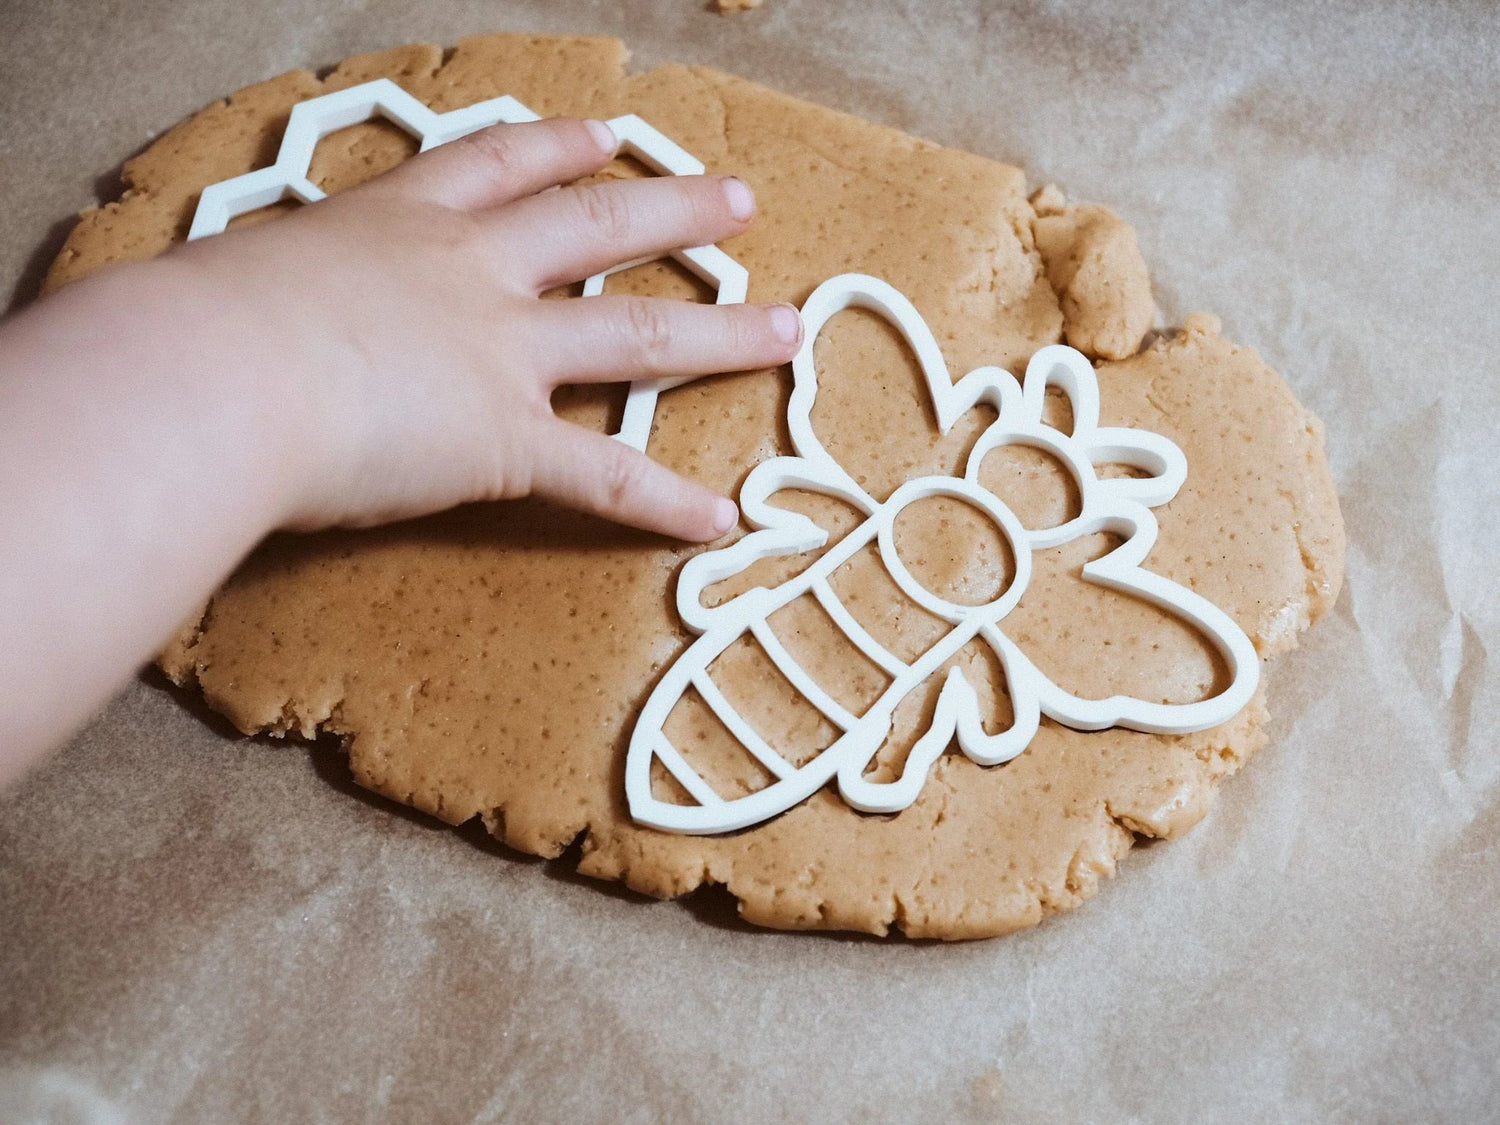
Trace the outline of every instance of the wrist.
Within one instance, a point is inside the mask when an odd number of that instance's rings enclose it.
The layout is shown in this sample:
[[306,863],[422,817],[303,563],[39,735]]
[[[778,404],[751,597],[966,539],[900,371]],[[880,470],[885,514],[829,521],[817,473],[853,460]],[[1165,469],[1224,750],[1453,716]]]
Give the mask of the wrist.
[[161,403],[169,436],[187,452],[196,448],[207,475],[224,476],[223,508],[264,535],[293,519],[310,480],[316,476],[307,374],[290,361],[285,342],[290,326],[275,323],[274,310],[261,306],[216,269],[203,269],[192,256],[170,254],[157,259],[115,267],[78,284],[78,289],[97,281],[92,292],[77,295],[95,305],[89,311],[102,332],[116,339],[121,362],[115,370],[137,374],[145,400]]

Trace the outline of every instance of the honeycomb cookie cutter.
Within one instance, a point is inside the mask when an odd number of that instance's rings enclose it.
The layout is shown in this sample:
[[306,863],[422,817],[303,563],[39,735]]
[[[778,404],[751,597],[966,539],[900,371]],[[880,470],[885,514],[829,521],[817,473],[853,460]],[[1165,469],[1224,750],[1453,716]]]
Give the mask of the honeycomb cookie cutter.
[[[381,78],[301,102],[293,107],[273,165],[207,186],[201,194],[187,237],[191,241],[224,231],[235,217],[289,199],[315,204],[327,195],[307,177],[317,144],[332,132],[379,117],[389,121],[419,140],[421,153],[497,123],[520,123],[540,120],[540,116],[512,96],[503,96],[444,113],[435,112],[391,80]],[[702,162],[636,114],[626,114],[607,121],[620,143],[619,153],[635,158],[657,175],[701,175],[706,170]],[[715,291],[715,304],[744,303],[749,285],[747,268],[714,245],[675,250],[669,255]],[[642,452],[647,447],[659,393],[702,376],[669,376],[631,381],[619,431],[612,436]],[[584,282],[583,296],[602,294],[608,276],[662,257],[652,254],[593,275]]]
[[[1085,355],[1057,344],[1034,353],[1020,382],[1001,367],[981,366],[953,383],[935,337],[909,300],[889,284],[866,275],[844,274],[820,284],[802,308],[806,339],[793,362],[794,387],[786,414],[795,456],[770,459],[750,471],[739,499],[752,533],[724,548],[700,554],[684,565],[675,594],[679,616],[699,637],[680,655],[649,695],[631,734],[624,787],[633,820],[679,834],[716,834],[745,828],[782,814],[834,779],[841,798],[857,811],[896,813],[915,801],[933,764],[955,738],[964,755],[983,767],[1009,761],[1029,746],[1043,715],[1077,730],[1117,727],[1175,735],[1214,727],[1232,718],[1252,697],[1259,679],[1259,658],[1250,639],[1228,615],[1196,592],[1142,568],[1159,530],[1151,508],[1170,502],[1187,478],[1186,457],[1170,439],[1143,429],[1100,427],[1096,374]],[[1121,537],[1120,546],[1083,566],[1082,579],[1144,600],[1188,623],[1210,640],[1227,668],[1228,684],[1211,698],[1171,704],[1121,695],[1086,700],[1050,681],[999,626],[1027,589],[1032,553],[1098,531]],[[870,309],[897,328],[919,362],[941,431],[946,433],[966,410],[985,402],[998,413],[971,450],[962,477],[926,476],[907,481],[884,501],[876,501],[832,457],[812,431],[811,412],[817,389],[813,344],[831,317],[848,308]],[[900,558],[894,539],[895,518],[913,501],[950,496],[986,514],[1010,545],[1016,571],[1010,585],[984,605],[958,605],[921,586]],[[752,637],[783,676],[840,732],[832,744],[799,767],[786,759],[737,711],[709,672],[714,660],[743,635]],[[975,637],[990,646],[1003,669],[1014,715],[1012,726],[993,735],[985,731],[977,696],[957,666],[949,669],[929,729],[916,741],[897,780],[879,783],[864,776],[902,701]],[[890,679],[889,685],[861,715],[846,709],[791,656],[769,625],[769,616],[805,594],[812,594],[842,633]],[[953,626],[941,640],[908,664],[880,644],[844,605],[828,580],[843,563],[872,542],[902,594]],[[1053,527],[1029,528],[978,479],[985,455],[1003,445],[1028,445],[1058,458],[1078,484],[1079,514]],[[695,691],[733,737],[775,779],[759,790],[725,799],[693,768],[663,731],[669,714],[688,690]],[[829,534],[803,515],[768,504],[772,494],[792,487],[841,499],[865,514],[864,521],[800,574],[771,590],[760,585],[711,608],[701,602],[703,591],[761,559],[813,551],[826,546]],[[1074,419],[1070,433],[1042,421],[1048,387],[1057,386],[1071,401]],[[658,762],[696,804],[680,804],[655,797],[651,773]],[[1100,478],[1096,464],[1123,463],[1144,475]]]

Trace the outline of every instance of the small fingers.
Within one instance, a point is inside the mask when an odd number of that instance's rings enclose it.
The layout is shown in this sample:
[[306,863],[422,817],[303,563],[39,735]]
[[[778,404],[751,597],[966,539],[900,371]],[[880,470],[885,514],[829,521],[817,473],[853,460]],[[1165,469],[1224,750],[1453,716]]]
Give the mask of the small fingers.
[[495,125],[449,142],[419,155],[371,184],[443,206],[467,210],[494,207],[600,170],[613,156],[619,143],[606,123],[591,120],[551,119],[537,122]]
[[619,441],[554,419],[537,447],[537,461],[532,474],[532,491],[543,498],[624,524],[690,541],[706,541],[723,535],[735,525],[738,514],[733,502],[671,471]]
[[553,385],[574,382],[610,381],[667,376],[691,376],[776,366],[790,361],[802,340],[802,322],[796,309],[788,305],[711,305],[661,298],[603,296],[561,301],[540,301],[535,311],[537,332],[548,343],[535,351],[546,356],[547,374]]
[[521,201],[504,210],[495,234],[522,281],[538,292],[578,280],[630,260],[683,247],[706,245],[740,232],[754,215],[754,196],[748,186],[732,176],[665,176],[577,185]]

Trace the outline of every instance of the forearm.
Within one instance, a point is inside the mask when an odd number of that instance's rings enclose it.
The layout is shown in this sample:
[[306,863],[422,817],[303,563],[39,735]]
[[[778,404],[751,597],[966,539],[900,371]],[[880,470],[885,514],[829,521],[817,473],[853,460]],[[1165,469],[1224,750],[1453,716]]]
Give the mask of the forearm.
[[286,419],[297,414],[287,395],[287,372],[259,370],[253,348],[181,265],[168,261],[125,267],[79,283],[0,325],[0,693],[0,784],[78,725],[145,662],[260,538],[284,519],[298,455]]

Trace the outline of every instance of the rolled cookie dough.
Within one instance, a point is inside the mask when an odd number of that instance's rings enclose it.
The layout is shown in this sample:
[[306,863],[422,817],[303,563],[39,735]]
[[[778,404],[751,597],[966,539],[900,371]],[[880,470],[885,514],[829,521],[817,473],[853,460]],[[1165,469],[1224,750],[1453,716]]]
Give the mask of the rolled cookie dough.
[[[635,827],[623,807],[623,753],[638,706],[689,638],[671,608],[676,573],[692,548],[528,502],[472,507],[383,529],[270,538],[161,657],[173,681],[195,686],[242,730],[337,735],[360,784],[458,825],[478,816],[494,836],[527,853],[575,856],[581,871],[663,897],[720,882],[755,924],[960,938],[1003,934],[1087,899],[1138,836],[1176,837],[1203,817],[1215,790],[1263,741],[1260,698],[1225,727],[1185,737],[1075,732],[1046,722],[1025,754],[987,770],[952,752],[940,759],[916,804],[897,816],[858,815],[826,790],[765,826],[722,838],[681,837]],[[1065,339],[1099,359],[1103,425],[1141,425],[1177,440],[1190,460],[1188,485],[1159,515],[1162,535],[1147,565],[1203,593],[1233,616],[1268,657],[1331,606],[1342,578],[1342,526],[1317,424],[1254,352],[1225,342],[1207,317],[1140,350],[1152,316],[1148,284],[1131,229],[1103,209],[1073,208],[1053,192],[1031,205],[1019,170],[821,108],[715,71],[673,65],[629,76],[622,44],[612,40],[495,36],[464,41],[450,55],[424,44],[347,60],[323,80],[299,70],[239,92],[176,127],[126,166],[124,197],[82,217],[48,277],[54,287],[110,261],[158,254],[184,235],[201,188],[271,161],[291,105],[320,93],[386,75],[440,111],[511,93],[545,116],[640,114],[718,171],[742,176],[758,191],[760,218],[724,248],[750,269],[750,300],[801,302],[820,281],[847,270],[879,275],[907,294],[931,325],[954,372],[991,362],[1018,372],[1036,347]],[[1052,678],[1076,692],[1153,691],[1172,701],[1203,694],[1219,672],[1200,638],[1143,605],[1079,582],[1076,569],[1104,544],[1086,540],[1036,558],[1032,586],[1005,628]],[[909,359],[880,321],[846,312],[820,342],[819,435],[870,490],[887,490],[912,473],[952,470],[986,419],[976,411],[939,440]],[[783,423],[789,380],[786,370],[713,377],[662,396],[649,452],[673,468],[731,493],[757,461],[787,449]],[[951,513],[934,510],[901,535],[947,535],[923,560],[932,582],[977,588],[1000,580],[1008,562]],[[326,139],[311,175],[330,189],[352,185],[410,154],[411,143],[388,125],[362,124]],[[788,737],[816,737],[815,725],[749,652],[732,652],[715,674],[743,707]],[[1045,459],[1008,456],[986,464],[987,479],[1021,515],[1067,509],[1071,486]],[[877,567],[853,565],[840,593],[871,608],[892,646],[918,645],[931,622],[892,600]],[[779,625],[831,691],[860,692],[860,677],[805,605]],[[599,429],[619,421],[621,389],[589,388],[559,398],[560,414]],[[611,288],[702,297],[679,270],[656,263],[612,279]],[[1008,707],[994,661],[967,649],[959,658],[1000,726]],[[875,769],[893,771],[932,702],[913,698]],[[836,528],[849,514],[806,499],[806,511]]]

